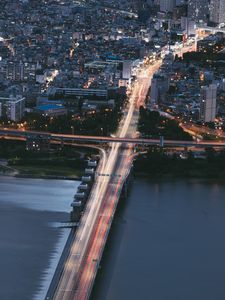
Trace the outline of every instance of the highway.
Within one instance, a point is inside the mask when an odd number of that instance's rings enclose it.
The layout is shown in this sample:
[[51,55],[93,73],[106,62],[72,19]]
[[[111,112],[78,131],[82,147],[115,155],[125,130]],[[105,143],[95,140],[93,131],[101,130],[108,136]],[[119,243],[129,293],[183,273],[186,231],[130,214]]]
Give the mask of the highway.
[[[151,77],[160,66],[161,62],[157,62],[156,65],[149,67],[141,72],[136,83],[133,88],[128,107],[125,111],[117,135],[119,139],[116,143],[111,143],[110,148],[107,153],[102,149],[102,158],[94,186],[92,190],[85,210],[80,222],[80,224],[73,241],[72,246],[53,299],[62,300],[71,299],[76,300],[88,299],[92,288],[106,240],[124,181],[129,173],[132,165],[132,156],[134,144],[127,144],[126,147],[121,148],[121,139],[126,137],[131,139],[136,136],[136,130],[138,114],[138,107],[137,103],[142,104],[147,94],[151,81]],[[114,174],[112,173],[120,174],[120,177],[102,176],[100,174]]]
[[[82,142],[84,146],[90,143],[110,143],[111,147],[115,144],[118,144],[118,146],[130,144],[137,145],[139,144],[144,145],[151,145],[160,146],[160,139],[156,139],[138,138],[137,135],[135,126],[138,121],[138,113],[134,106],[132,110],[127,113],[127,118],[130,122],[130,126],[127,126],[127,121],[119,127],[122,128],[121,136],[117,137],[112,137],[86,136],[74,135],[60,134],[42,133],[30,131],[13,130],[5,129],[0,129],[0,137],[3,137],[9,139],[25,140],[27,136],[45,135],[49,138],[52,143],[60,143],[62,140],[64,143],[71,142]],[[203,141],[204,140],[194,141],[170,140],[164,140],[163,145],[165,147],[225,147],[225,140],[216,140],[218,141],[213,140]],[[182,125],[182,128],[187,131],[188,130],[192,130],[198,133],[205,133],[213,135],[217,134],[218,138],[224,139],[225,135],[221,131],[211,130],[207,128],[200,128],[196,126],[192,125]],[[126,138],[124,132],[130,133],[133,132],[133,137],[129,136],[127,133]],[[139,99],[141,105],[141,99],[142,95]],[[135,128],[132,132],[132,127]]]
[[[152,66],[148,66],[139,73],[137,80],[134,85],[129,101],[128,108],[125,110],[124,115],[115,138],[108,138],[105,140],[101,137],[105,141],[110,142],[110,147],[108,152],[104,154],[101,165],[101,170],[96,178],[95,186],[92,190],[87,207],[81,220],[81,224],[73,243],[70,254],[67,260],[58,286],[53,299],[84,300],[89,298],[107,238],[113,218],[116,209],[123,184],[130,171],[132,165],[134,144],[138,142],[136,130],[137,126],[139,106],[143,105],[150,86],[152,76],[160,67],[162,61],[158,61]],[[120,177],[106,176],[101,176],[101,173],[108,174],[117,174],[121,175]],[[121,147],[122,143],[127,147]]]
[[[113,217],[118,203],[123,184],[128,174],[129,174],[133,159],[133,149],[134,145],[128,144],[126,148],[121,148],[121,143],[113,144],[109,156],[108,161],[111,168],[111,172],[121,175],[121,177],[111,177],[105,180],[106,185],[104,189],[104,194],[102,194],[102,202],[99,215],[97,221],[93,234],[93,237],[86,255],[86,260],[78,281],[76,293],[73,299],[76,300],[88,299],[90,294],[99,265]],[[140,73],[137,82],[134,87],[130,99],[129,107],[125,114],[118,131],[117,136],[121,138],[127,137],[131,138],[136,136],[136,130],[139,107],[137,106],[143,104],[150,86],[151,78],[156,71],[160,66],[161,62],[159,62],[154,66],[149,68]]]

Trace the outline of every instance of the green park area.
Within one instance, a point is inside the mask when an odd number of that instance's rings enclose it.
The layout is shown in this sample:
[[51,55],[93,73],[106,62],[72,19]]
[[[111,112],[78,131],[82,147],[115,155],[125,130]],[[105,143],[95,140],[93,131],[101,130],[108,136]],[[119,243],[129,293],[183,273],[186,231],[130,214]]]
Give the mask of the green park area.
[[5,175],[9,175],[25,177],[50,178],[71,179],[79,179],[83,174],[87,159],[96,152],[97,152],[91,149],[66,146],[62,148],[58,146],[51,147],[49,151],[45,152],[35,152],[26,150],[26,143],[23,141],[16,141],[1,139],[0,142],[0,174]]
[[[205,154],[200,157],[195,155],[198,151],[194,152],[183,149],[180,150],[186,153],[185,158],[180,155],[176,150],[173,152],[166,151],[169,149],[164,149],[157,147],[149,147],[143,155],[138,156],[134,164],[135,174],[151,178],[205,178],[209,179],[224,180],[225,176],[225,150],[216,151],[212,148],[203,149]],[[165,139],[182,140],[191,140],[192,138],[189,134],[183,131],[183,130],[175,120],[170,120],[160,116],[158,112],[154,111],[150,111],[142,107],[140,108],[139,127],[140,134],[144,137],[157,138],[163,135]]]
[[224,150],[217,152],[210,148],[205,149],[206,153],[204,158],[195,158],[194,153],[191,151],[188,152],[186,159],[182,159],[178,154],[169,155],[161,149],[156,147],[152,147],[148,149],[147,153],[137,158],[134,165],[135,174],[139,176],[143,176],[154,179],[177,178],[191,178],[208,179],[219,180],[224,181],[225,177],[225,152]]

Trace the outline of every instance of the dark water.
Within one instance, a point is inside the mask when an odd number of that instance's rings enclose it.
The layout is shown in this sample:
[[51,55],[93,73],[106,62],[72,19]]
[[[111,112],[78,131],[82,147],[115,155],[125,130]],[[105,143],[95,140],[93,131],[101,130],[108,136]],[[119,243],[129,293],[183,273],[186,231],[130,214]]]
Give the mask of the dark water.
[[181,181],[166,183],[152,183],[141,180],[136,180],[133,185],[130,196],[124,204],[120,204],[119,211],[116,217],[102,263],[102,267],[98,275],[92,298],[92,300],[194,300],[225,300],[225,185],[194,181],[190,182]]
[[58,229],[59,222],[68,221],[69,217],[70,205],[78,183],[70,181],[47,180],[27,179],[20,179],[0,176],[0,300],[29,300],[34,299],[39,300],[43,300],[69,233],[69,229]]

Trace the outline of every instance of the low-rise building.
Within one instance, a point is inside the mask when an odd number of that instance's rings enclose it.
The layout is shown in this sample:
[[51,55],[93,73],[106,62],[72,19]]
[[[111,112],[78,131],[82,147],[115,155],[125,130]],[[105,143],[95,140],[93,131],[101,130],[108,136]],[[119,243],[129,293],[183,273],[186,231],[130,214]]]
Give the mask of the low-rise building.
[[35,109],[36,112],[45,116],[55,117],[65,115],[67,114],[67,110],[64,106],[60,105],[53,104],[49,104],[47,105],[37,106]]

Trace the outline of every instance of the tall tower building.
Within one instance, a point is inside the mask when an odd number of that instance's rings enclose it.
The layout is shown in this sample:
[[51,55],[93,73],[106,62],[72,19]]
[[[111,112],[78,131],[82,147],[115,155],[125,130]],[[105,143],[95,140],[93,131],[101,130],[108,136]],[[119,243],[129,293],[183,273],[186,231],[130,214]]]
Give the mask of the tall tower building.
[[216,115],[217,94],[217,86],[216,84],[212,84],[207,87],[208,86],[203,86],[201,89],[200,108],[200,120],[207,123],[208,122],[214,122]]
[[173,12],[173,10],[176,6],[176,0],[160,0],[160,11],[165,12]]
[[153,108],[156,104],[157,105],[164,100],[166,93],[169,89],[169,82],[170,80],[168,76],[164,74],[159,73],[155,73],[153,77],[151,83],[151,91],[150,95],[151,101],[151,105]]
[[210,7],[210,21],[217,24],[224,23],[225,23],[225,0],[211,0]]
[[189,0],[188,3],[188,17],[196,22],[202,21],[205,22],[208,20],[209,10],[209,0]]

